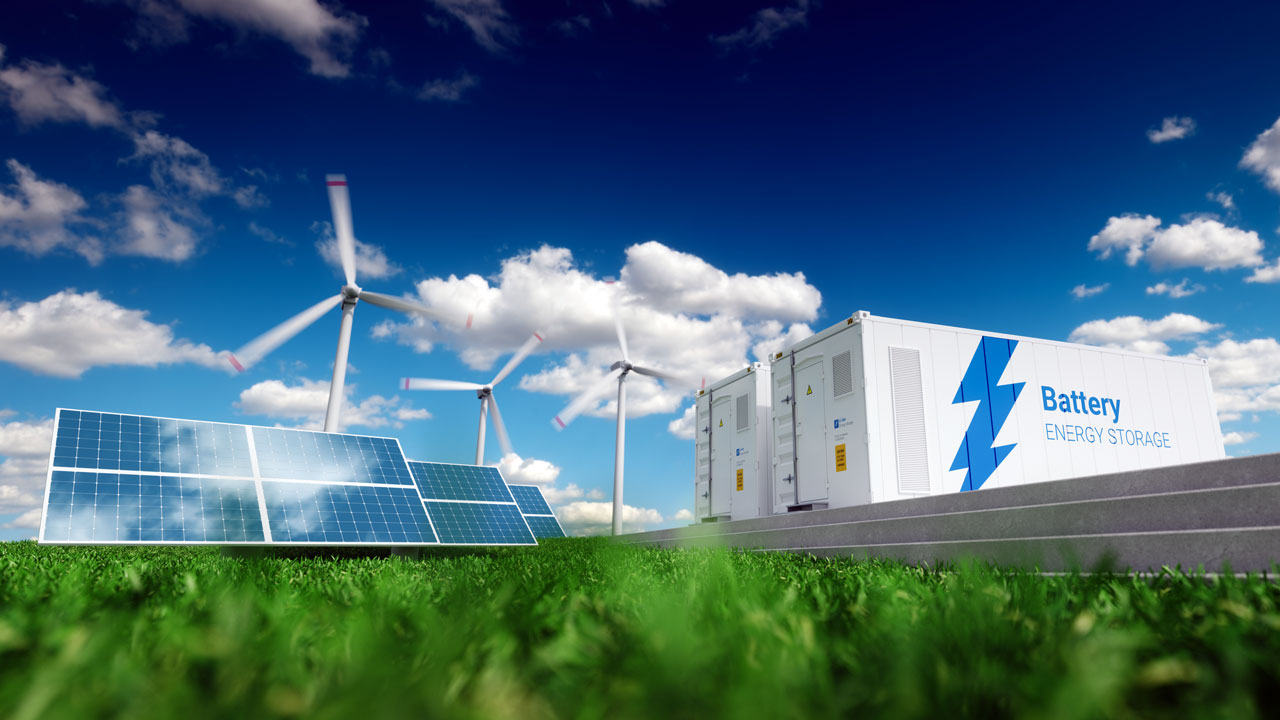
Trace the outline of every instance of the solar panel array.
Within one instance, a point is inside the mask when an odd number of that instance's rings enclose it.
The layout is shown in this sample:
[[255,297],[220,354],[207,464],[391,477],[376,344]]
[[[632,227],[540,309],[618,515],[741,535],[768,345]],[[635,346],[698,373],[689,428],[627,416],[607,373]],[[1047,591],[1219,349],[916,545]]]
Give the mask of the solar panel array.
[[438,542],[398,442],[393,439],[74,410],[58,409],[40,537],[42,543],[89,544],[187,544],[191,543],[432,545]]
[[417,483],[423,503],[442,544],[537,545],[535,537],[497,467],[424,462],[410,462],[409,466]]
[[543,496],[539,487],[532,485],[509,484],[508,487],[527,523],[536,538],[560,538],[566,536],[558,520]]

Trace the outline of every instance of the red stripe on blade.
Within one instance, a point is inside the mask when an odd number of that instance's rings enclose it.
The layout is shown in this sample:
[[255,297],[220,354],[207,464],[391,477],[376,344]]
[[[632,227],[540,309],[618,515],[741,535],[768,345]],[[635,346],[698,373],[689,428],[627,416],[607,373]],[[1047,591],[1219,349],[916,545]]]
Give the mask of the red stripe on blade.
[[347,186],[347,181],[327,181],[327,186]]
[[228,358],[230,362],[237,371],[243,372],[244,368],[241,364],[233,355],[229,355]]
[[410,380],[409,378],[405,378],[404,383],[404,389],[408,390],[409,388],[410,390]]
[[468,329],[472,327],[473,318],[473,314],[468,314],[465,326]]
[[566,427],[565,423],[557,416],[554,419],[560,426],[562,428]]
[[542,336],[535,332],[533,336],[537,338],[539,342],[542,342],[543,340]]

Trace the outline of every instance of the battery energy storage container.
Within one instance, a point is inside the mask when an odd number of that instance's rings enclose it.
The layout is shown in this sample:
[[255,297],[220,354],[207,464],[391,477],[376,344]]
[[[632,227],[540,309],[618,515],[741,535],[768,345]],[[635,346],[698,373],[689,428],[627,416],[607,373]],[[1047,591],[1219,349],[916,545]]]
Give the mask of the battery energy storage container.
[[696,457],[695,508],[700,521],[735,520],[771,514],[773,464],[769,439],[772,429],[770,365],[754,363],[744,369],[707,387],[698,395],[696,407]]
[[1219,459],[1226,456],[1205,360],[1157,356],[884,318],[860,312],[772,357],[772,375],[774,484],[768,507],[773,513],[843,506]]

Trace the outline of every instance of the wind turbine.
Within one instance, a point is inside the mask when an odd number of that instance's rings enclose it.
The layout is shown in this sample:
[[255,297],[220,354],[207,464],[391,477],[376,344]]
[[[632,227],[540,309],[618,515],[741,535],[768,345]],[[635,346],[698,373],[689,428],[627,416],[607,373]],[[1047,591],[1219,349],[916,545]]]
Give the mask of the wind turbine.
[[626,381],[628,374],[632,372],[674,382],[682,382],[681,378],[653,369],[631,364],[624,327],[615,314],[615,327],[622,358],[613,364],[608,375],[570,403],[551,421],[556,430],[562,430],[579,415],[598,400],[612,380],[617,377],[618,389],[612,525],[612,535],[621,535],[623,504]]
[[309,326],[338,304],[342,305],[341,323],[324,426],[324,432],[338,432],[353,315],[357,301],[363,300],[373,305],[439,320],[439,314],[415,302],[365,290],[356,285],[356,255],[347,182],[344,175],[327,175],[326,180],[338,249],[346,282],[338,295],[323,300],[247,343],[228,358],[235,369],[242,372]]
[[480,414],[475,461],[476,465],[483,465],[487,414],[491,412],[501,448],[504,454],[511,454],[513,450],[493,392],[495,387],[513,371],[544,339],[539,331],[535,331],[491,381],[486,384],[459,381],[415,378],[402,378],[402,385],[404,390],[474,390],[480,402]]

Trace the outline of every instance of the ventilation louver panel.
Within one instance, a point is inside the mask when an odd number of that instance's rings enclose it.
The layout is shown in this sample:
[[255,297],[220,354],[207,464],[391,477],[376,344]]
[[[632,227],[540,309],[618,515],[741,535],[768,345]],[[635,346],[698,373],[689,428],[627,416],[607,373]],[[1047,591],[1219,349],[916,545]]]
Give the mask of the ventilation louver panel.
[[853,391],[851,361],[851,351],[845,351],[833,356],[832,381],[833,397],[839,397]]
[[736,398],[735,419],[736,430],[739,431],[747,430],[751,424],[749,397],[746,393]]
[[898,487],[900,493],[929,493],[930,487],[920,356],[918,349],[889,347],[895,439],[897,451]]

